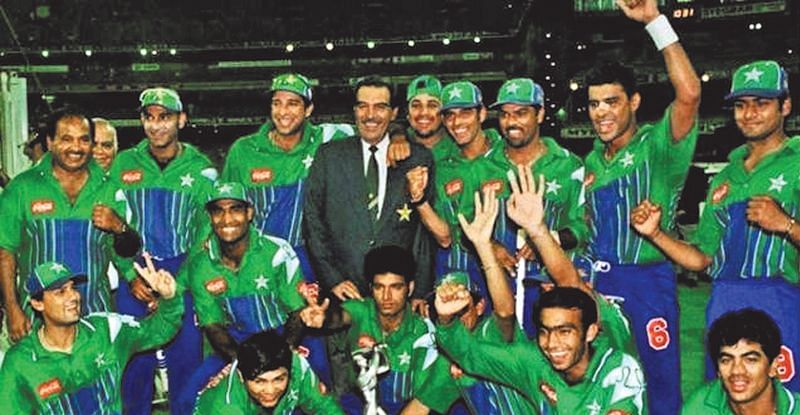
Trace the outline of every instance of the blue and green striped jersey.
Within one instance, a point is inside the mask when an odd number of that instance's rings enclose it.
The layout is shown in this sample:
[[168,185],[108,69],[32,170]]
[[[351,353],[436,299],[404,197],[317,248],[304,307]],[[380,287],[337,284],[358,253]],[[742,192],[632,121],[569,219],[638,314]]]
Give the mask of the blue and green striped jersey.
[[274,415],[290,415],[299,410],[308,415],[345,415],[333,396],[327,394],[306,359],[293,353],[290,371],[289,383],[284,393],[274,408],[268,412],[266,408],[261,407],[249,394],[241,377],[235,370],[230,373],[215,386],[204,391],[199,396],[193,413],[197,415],[256,415],[268,413]]
[[672,139],[670,123],[670,111],[669,107],[661,119],[654,124],[641,125],[629,143],[615,154],[610,160],[605,157],[605,145],[600,139],[596,140],[593,149],[585,158],[586,175],[584,179],[590,230],[589,254],[595,259],[615,264],[647,264],[666,260],[661,251],[635,231],[630,222],[630,211],[642,201],[647,199],[663,208],[661,227],[671,233],[675,230],[674,218],[678,200],[688,173],[698,135],[697,123],[686,137],[676,142]]
[[0,413],[12,415],[32,414],[53,415],[96,414],[122,414],[122,408],[120,395],[122,373],[129,359],[137,352],[158,347],[168,342],[177,333],[183,311],[183,296],[177,295],[173,299],[161,301],[156,312],[144,320],[137,320],[131,316],[109,313],[100,313],[88,315],[77,323],[77,331],[71,353],[49,351],[41,343],[36,331],[25,337],[8,351],[0,371]]
[[150,152],[148,139],[144,139],[134,147],[120,153],[111,166],[109,176],[114,185],[123,191],[129,203],[132,213],[131,226],[139,232],[143,241],[143,248],[155,257],[163,259],[174,258],[188,252],[193,243],[204,236],[208,229],[208,218],[204,208],[205,203],[217,177],[217,172],[209,159],[192,145],[181,143],[182,150],[162,171]]
[[182,266],[177,281],[190,288],[195,302],[195,307],[200,325],[221,324],[228,326],[245,335],[251,335],[264,330],[282,327],[289,313],[306,305],[299,291],[303,279],[298,258],[291,246],[283,239],[265,235],[251,227],[249,237],[249,245],[236,272],[222,264],[218,237],[213,235],[201,243],[200,249],[193,250],[189,260]]
[[728,165],[712,179],[705,205],[694,240],[698,248],[713,259],[710,271],[712,278],[729,279],[782,277],[793,283],[798,283],[800,262],[797,248],[785,234],[766,231],[746,219],[747,202],[752,196],[768,195],[791,217],[797,218],[800,211],[800,176],[794,171],[794,167],[800,165],[800,137],[793,137],[785,142],[781,149],[765,157],[750,172],[745,169],[744,162],[749,152],[746,144],[730,152]]
[[377,306],[374,299],[368,298],[363,300],[350,300],[343,303],[342,307],[350,316],[351,324],[347,332],[347,341],[350,346],[351,352],[359,349],[361,343],[367,339],[369,343],[386,344],[390,368],[388,373],[382,374],[378,381],[378,404],[389,413],[398,413],[408,401],[412,399],[424,383],[427,376],[431,373],[429,369],[439,357],[433,338],[433,326],[428,324],[420,317],[412,312],[408,303],[403,312],[403,318],[398,329],[388,334],[382,330],[379,320]]
[[295,247],[302,244],[301,227],[304,183],[319,146],[323,143],[348,137],[356,133],[350,124],[327,124],[315,125],[305,120],[303,126],[303,134],[298,144],[289,151],[279,148],[268,136],[273,127],[271,120],[253,134],[239,138],[229,149],[221,177],[224,182],[239,182],[245,186],[249,200],[253,203],[255,211],[254,226],[262,232],[288,240]]
[[0,234],[0,248],[16,255],[18,274],[17,286],[20,303],[27,312],[32,312],[28,307],[28,295],[21,283],[25,281],[35,266],[48,261],[55,261],[66,264],[75,274],[87,274],[87,283],[79,286],[82,296],[82,313],[113,311],[108,280],[106,276],[109,263],[117,258],[113,249],[113,236],[94,227],[92,223],[92,212],[96,204],[104,204],[114,209],[121,218],[127,219],[124,194],[117,194],[105,176],[103,171],[93,160],[88,163],[89,176],[73,204],[53,174],[52,157],[48,152],[38,164],[12,180],[0,200],[0,221],[3,225],[3,230]]

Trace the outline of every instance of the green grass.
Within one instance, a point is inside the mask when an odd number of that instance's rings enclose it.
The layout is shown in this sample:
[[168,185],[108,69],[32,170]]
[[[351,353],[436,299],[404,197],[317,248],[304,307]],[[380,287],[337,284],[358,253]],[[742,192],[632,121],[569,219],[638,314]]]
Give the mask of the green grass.
[[710,283],[699,283],[697,287],[688,287],[680,285],[678,291],[678,295],[680,310],[680,342],[681,356],[682,394],[685,399],[703,383],[704,377],[704,342],[705,308],[710,292]]

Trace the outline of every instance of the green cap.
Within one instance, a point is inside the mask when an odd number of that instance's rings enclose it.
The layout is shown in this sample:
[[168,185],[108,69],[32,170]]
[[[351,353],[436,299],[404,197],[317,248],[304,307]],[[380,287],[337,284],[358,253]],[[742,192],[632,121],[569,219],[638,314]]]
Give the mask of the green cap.
[[273,78],[272,83],[270,88],[270,92],[281,91],[286,91],[294,93],[300,96],[306,101],[311,102],[312,100],[312,91],[310,81],[305,76],[298,74],[288,73],[279,75]]
[[787,73],[777,62],[769,60],[767,61],[756,61],[739,67],[735,72],[732,80],[730,92],[725,98],[725,100],[732,100],[744,96],[751,96],[769,98],[776,98],[782,96],[788,95],[789,91]]
[[168,88],[158,87],[144,90],[139,97],[141,110],[151,105],[159,105],[172,112],[183,112],[183,106],[180,97],[176,91]]
[[76,275],[64,264],[52,261],[43,263],[35,267],[33,271],[30,275],[26,283],[26,289],[31,296],[35,296],[46,290],[57,289],[69,281],[74,281],[78,283],[86,281],[86,275]]
[[252,204],[248,198],[244,187],[241,183],[235,182],[217,182],[215,185],[206,204],[206,206],[215,201],[225,199],[230,199],[242,201],[249,204]]
[[409,102],[415,97],[422,94],[426,94],[432,96],[441,101],[441,97],[442,85],[440,80],[431,75],[421,75],[412,80],[408,85],[406,97],[406,101]]
[[436,289],[437,288],[445,284],[449,284],[464,285],[467,289],[470,292],[477,295],[481,295],[481,289],[479,285],[473,282],[467,273],[462,271],[454,271],[446,274],[442,276],[442,277],[436,285]]
[[441,92],[442,105],[441,112],[453,108],[472,108],[483,106],[481,92],[477,86],[471,82],[467,81],[459,81],[446,85]]
[[542,106],[544,102],[544,93],[542,87],[529,78],[517,78],[506,81],[498,91],[497,101],[490,106],[493,108],[506,104],[514,104],[532,106]]

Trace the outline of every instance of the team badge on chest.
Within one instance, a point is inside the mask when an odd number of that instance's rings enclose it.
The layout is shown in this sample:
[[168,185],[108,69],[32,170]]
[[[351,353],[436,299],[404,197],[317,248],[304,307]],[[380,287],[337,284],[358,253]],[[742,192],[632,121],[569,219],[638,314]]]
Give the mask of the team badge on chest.
[[50,214],[54,213],[55,209],[55,202],[52,200],[39,200],[31,202],[31,210],[31,214],[36,215]]
[[272,181],[274,175],[272,169],[267,167],[261,168],[252,169],[250,173],[250,178],[253,183],[268,183]]
[[226,280],[220,276],[209,281],[205,283],[205,287],[207,291],[213,295],[218,295],[224,293],[228,288]]
[[61,394],[63,391],[63,386],[58,378],[54,378],[41,384],[37,388],[37,393],[42,400],[46,399],[51,396]]
[[143,174],[141,170],[126,170],[121,173],[121,179],[124,184],[133,184],[141,182],[143,178]]
[[719,203],[724,200],[727,196],[729,192],[730,185],[726,182],[716,188],[712,193],[712,203]]

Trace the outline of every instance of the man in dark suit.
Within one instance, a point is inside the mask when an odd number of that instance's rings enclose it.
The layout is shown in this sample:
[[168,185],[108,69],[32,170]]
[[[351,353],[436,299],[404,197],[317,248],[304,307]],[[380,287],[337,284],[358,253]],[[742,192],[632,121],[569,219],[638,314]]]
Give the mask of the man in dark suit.
[[369,288],[363,276],[363,262],[366,252],[375,247],[386,245],[397,245],[412,251],[419,266],[412,303],[416,310],[432,287],[431,248],[419,217],[416,207],[433,197],[430,191],[420,198],[411,199],[406,186],[406,173],[414,167],[423,166],[433,171],[432,156],[428,149],[412,143],[410,157],[397,163],[396,167],[388,167],[385,160],[389,141],[388,130],[390,122],[397,116],[397,108],[392,103],[392,86],[378,77],[365,77],[356,84],[354,111],[358,135],[347,139],[324,144],[319,150],[310,171],[305,191],[303,231],[312,266],[324,288],[342,300],[368,296]]

